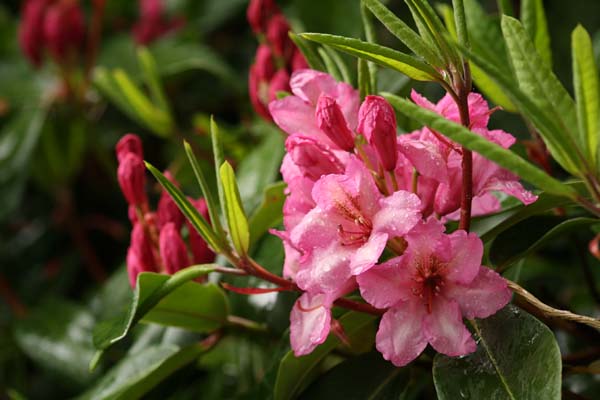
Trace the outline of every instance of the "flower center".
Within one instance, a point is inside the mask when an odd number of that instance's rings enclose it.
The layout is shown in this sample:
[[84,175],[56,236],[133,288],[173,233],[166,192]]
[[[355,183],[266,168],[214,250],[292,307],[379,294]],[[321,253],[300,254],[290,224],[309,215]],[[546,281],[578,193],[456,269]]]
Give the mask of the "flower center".
[[338,224],[338,234],[343,246],[360,246],[367,242],[371,234],[373,226],[369,218],[362,214],[359,206],[358,197],[351,196],[346,193],[346,201],[340,202],[336,202],[336,208],[339,213],[345,219],[344,223]]
[[446,264],[441,262],[435,257],[431,257],[418,261],[416,270],[412,280],[415,282],[412,293],[422,299],[426,304],[428,313],[432,313],[432,305],[434,298],[439,295],[444,285],[445,285],[444,272],[447,266]]

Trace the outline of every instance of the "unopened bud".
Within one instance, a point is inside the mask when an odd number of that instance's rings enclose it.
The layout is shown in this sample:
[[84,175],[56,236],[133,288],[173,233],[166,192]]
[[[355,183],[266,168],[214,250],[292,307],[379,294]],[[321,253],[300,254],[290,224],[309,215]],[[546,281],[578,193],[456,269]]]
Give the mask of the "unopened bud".
[[354,148],[354,141],[352,133],[348,126],[340,107],[333,98],[324,94],[321,94],[318,100],[315,113],[318,127],[338,146],[343,150],[350,151]]
[[137,277],[139,273],[143,272],[143,268],[137,255],[135,251],[130,247],[128,248],[126,259],[126,265],[129,279],[131,287],[135,289]]
[[57,63],[64,63],[73,54],[77,55],[83,46],[85,39],[84,17],[78,2],[66,0],[59,0],[49,7],[46,15],[44,19],[44,37],[45,43],[50,54]]
[[151,240],[143,225],[139,223],[136,223],[131,232],[130,247],[136,254],[139,261],[143,267],[143,271],[152,271],[156,270],[157,264],[153,250],[153,245]]
[[394,170],[396,166],[398,156],[397,143],[397,128],[395,113],[391,106],[383,97],[370,95],[366,97],[359,110],[359,119],[357,131],[365,136],[370,145],[375,148],[381,164],[385,170],[390,171]]
[[268,23],[267,34],[267,41],[272,47],[275,54],[287,60],[291,59],[295,47],[288,34],[290,27],[285,17],[280,13],[273,16]]
[[117,143],[115,147],[116,155],[119,162],[122,160],[127,153],[132,153],[136,155],[141,159],[143,159],[143,149],[141,139],[136,134],[128,133],[121,138]]
[[275,0],[251,0],[247,10],[247,19],[251,27],[255,34],[264,33],[267,28],[267,24],[272,15],[278,12],[278,9],[275,3]]
[[257,77],[261,80],[268,81],[272,78],[275,72],[275,66],[273,60],[273,55],[269,46],[265,45],[260,45],[257,49],[256,54],[255,61]]
[[293,71],[310,68],[304,56],[301,51],[296,48],[293,55],[291,63],[292,72]]
[[49,4],[49,0],[26,0],[23,5],[21,15],[21,19],[18,30],[19,43],[22,51],[33,66],[37,68],[42,64],[42,58],[44,47],[44,37],[43,28],[46,9]]
[[173,223],[168,223],[162,227],[159,237],[159,248],[161,257],[163,261],[166,272],[170,274],[174,274],[178,271],[191,265],[185,244],[181,236],[179,231]]
[[321,176],[329,174],[340,174],[344,172],[343,164],[339,160],[332,152],[322,145],[316,140],[310,137],[295,135],[291,135],[286,141],[285,145],[288,153],[292,158],[295,164],[299,166],[304,175],[314,181],[318,180]]
[[156,213],[157,215],[157,220],[159,229],[166,225],[168,223],[174,223],[177,229],[180,229],[183,223],[185,218],[177,205],[166,191],[163,191],[159,200]]
[[118,181],[122,191],[127,201],[131,205],[140,205],[146,203],[147,199],[145,189],[145,167],[141,158],[133,153],[128,153],[123,158],[118,167],[117,174]]
[[269,101],[277,100],[277,93],[284,91],[290,91],[290,87],[289,83],[290,77],[285,69],[280,69],[275,74],[271,80],[269,84]]

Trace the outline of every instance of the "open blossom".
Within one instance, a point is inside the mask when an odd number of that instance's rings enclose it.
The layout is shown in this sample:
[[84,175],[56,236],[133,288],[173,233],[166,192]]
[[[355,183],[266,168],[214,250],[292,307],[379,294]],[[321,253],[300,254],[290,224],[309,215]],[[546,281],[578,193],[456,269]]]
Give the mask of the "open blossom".
[[456,231],[448,235],[444,233],[444,224],[432,218],[420,224],[405,236],[408,246],[404,254],[373,268],[357,277],[362,296],[375,307],[388,309],[382,317],[376,339],[377,349],[389,360],[398,366],[403,366],[415,359],[424,349],[428,343],[438,352],[451,356],[465,355],[476,350],[476,344],[463,323],[462,318],[484,318],[493,314],[509,302],[511,294],[504,279],[493,271],[481,265],[483,246],[481,240],[473,233],[468,234],[464,231]]

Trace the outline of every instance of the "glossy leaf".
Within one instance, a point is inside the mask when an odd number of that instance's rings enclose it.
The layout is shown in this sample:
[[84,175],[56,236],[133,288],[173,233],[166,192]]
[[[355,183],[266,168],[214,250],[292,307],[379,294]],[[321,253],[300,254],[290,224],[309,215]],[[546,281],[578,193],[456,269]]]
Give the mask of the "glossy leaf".
[[599,129],[599,109],[600,105],[599,96],[598,67],[595,61],[594,53],[591,38],[585,29],[579,24],[573,32],[571,38],[573,66],[573,84],[575,91],[575,95],[577,111],[579,132],[579,142],[589,159],[592,166],[596,165]]
[[219,252],[223,247],[221,238],[217,237],[209,224],[200,213],[190,202],[180,189],[178,188],[158,170],[150,164],[145,162],[147,168],[155,177],[159,182],[163,188],[167,191],[184,215],[208,244],[216,251]]
[[552,65],[552,57],[550,45],[550,40],[543,2],[542,0],[522,0],[520,17],[524,27],[534,44],[537,51],[543,60],[550,66]]
[[225,201],[223,189],[219,169],[224,161],[223,148],[220,135],[219,133],[219,129],[214,119],[214,116],[211,116],[210,120],[209,129],[210,133],[213,153],[215,173],[218,195],[219,203],[223,209],[225,205]]
[[247,218],[241,201],[238,187],[233,169],[229,163],[225,162],[220,168],[221,183],[223,188],[224,200],[223,206],[229,230],[230,237],[234,247],[240,256],[246,255],[248,251],[250,238]]
[[519,176],[525,180],[548,192],[572,198],[576,195],[574,190],[552,177],[511,151],[503,148],[472,132],[460,125],[444,118],[438,114],[420,107],[410,101],[391,94],[384,94],[388,101],[400,112],[445,135],[454,141],[459,143],[469,149],[478,153]]
[[347,53],[398,71],[408,76],[413,79],[421,81],[434,81],[439,79],[439,75],[433,68],[421,61],[411,56],[389,48],[372,43],[365,42],[361,40],[328,34],[310,33],[305,33],[300,36],[310,40],[327,45]]
[[[318,372],[318,368],[321,362],[340,342],[333,334],[328,339],[311,353],[307,355],[299,357],[295,357],[291,351],[284,356],[280,363],[274,390],[274,400],[281,400],[294,399],[299,395],[315,376]],[[354,334],[373,322],[375,318],[373,315],[365,314],[354,312],[348,312],[341,317],[340,321],[351,343]]]
[[78,397],[79,400],[116,400],[120,399],[125,400],[140,398],[174,372],[196,359],[204,350],[202,346],[197,344],[182,348],[175,345],[164,344],[147,346],[142,350],[127,356],[111,369],[93,386],[87,391]]
[[249,224],[251,245],[257,241],[262,235],[266,233],[268,229],[273,227],[282,222],[283,216],[282,210],[285,199],[284,191],[287,185],[283,182],[279,182],[269,186],[265,190],[263,200],[261,204],[249,219]]
[[553,216],[539,216],[530,218],[515,225],[501,234],[497,236],[493,242],[489,252],[490,259],[499,271],[503,271],[519,260],[525,257],[558,237],[564,237],[570,232],[580,230],[585,227],[600,223],[598,219],[581,217],[564,220],[564,218]]
[[476,353],[461,357],[449,357],[439,354],[434,358],[433,373],[437,395],[440,400],[473,399],[502,400],[532,400],[536,399],[555,400],[561,399],[561,358],[559,349],[553,334],[548,328],[532,316],[513,306],[509,305],[495,315],[483,320],[476,320],[473,324],[478,345]]
[[300,396],[300,400],[329,400],[333,399],[358,400],[368,399],[373,400],[403,399],[403,394],[408,386],[409,378],[409,369],[396,367],[388,361],[384,360],[380,353],[375,351],[346,360],[333,368],[314,381]]

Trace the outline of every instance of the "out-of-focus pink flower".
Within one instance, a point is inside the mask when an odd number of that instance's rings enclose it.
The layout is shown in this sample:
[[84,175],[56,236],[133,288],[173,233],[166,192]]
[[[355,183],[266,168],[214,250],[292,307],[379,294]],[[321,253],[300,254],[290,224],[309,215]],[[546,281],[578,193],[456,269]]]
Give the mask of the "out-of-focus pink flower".
[[[196,264],[202,264],[214,262],[215,258],[215,253],[211,250],[206,242],[188,221],[187,225],[189,233],[189,241],[190,247],[193,257],[193,262]],[[210,220],[206,201],[201,198],[196,200],[190,199],[192,203],[209,224]]]
[[124,156],[128,153],[133,153],[143,160],[143,149],[141,140],[138,135],[132,133],[128,133],[121,138],[116,144],[115,148],[117,159],[120,163]]
[[120,162],[117,171],[117,178],[122,191],[127,201],[131,205],[141,205],[147,202],[147,198],[145,190],[145,167],[141,158],[133,153],[127,153]]
[[169,33],[170,33],[180,28],[185,24],[185,20],[181,17],[176,17],[169,19],[166,15],[163,7],[162,0],[139,0],[140,18],[133,28],[133,35],[137,44],[142,45],[146,45]]
[[84,18],[83,13],[78,2],[73,0],[58,0],[48,7],[46,13],[44,20],[44,42],[50,54],[56,62],[60,64],[68,61],[70,57],[77,56],[83,47],[85,40],[85,35]]
[[173,223],[177,229],[180,229],[185,219],[184,215],[181,212],[176,204],[171,197],[167,192],[163,190],[160,197],[156,211],[158,228],[160,229],[168,223]]
[[290,77],[285,69],[280,69],[274,75],[269,83],[269,91],[268,100],[269,102],[277,99],[278,92],[288,92],[290,89],[289,83]]
[[383,97],[370,95],[366,97],[359,110],[359,119],[357,131],[365,136],[370,145],[375,148],[381,164],[386,171],[394,171],[398,159],[397,138],[397,129],[395,113],[391,106]]
[[250,99],[256,111],[266,119],[270,120],[271,118],[267,106],[270,94],[269,84],[275,73],[275,66],[270,48],[266,45],[260,45],[256,53],[255,63],[250,67],[249,78],[249,91]]
[[288,32],[290,31],[290,27],[285,17],[281,14],[275,14],[269,21],[266,36],[268,42],[271,46],[275,55],[286,60],[291,60],[295,48],[294,44],[289,37]]
[[157,263],[153,251],[153,247],[151,241],[141,223],[135,223],[131,233],[130,245],[127,254],[126,263],[131,286],[134,287],[136,280],[138,274],[142,272],[155,271],[157,270]]
[[52,0],[28,0],[23,3],[21,14],[21,20],[19,24],[18,33],[19,42],[21,49],[33,66],[38,67],[41,65],[44,48],[44,18],[47,6],[51,3]]
[[503,277],[481,265],[483,245],[480,239],[473,233],[468,234],[464,231],[456,231],[449,235],[443,234],[445,227],[441,222],[432,218],[420,224],[405,236],[408,246],[404,254],[373,268],[357,277],[362,296],[375,307],[388,309],[382,318],[376,338],[377,349],[389,360],[397,366],[403,366],[415,359],[424,349],[428,343],[438,352],[451,356],[465,355],[476,350],[476,345],[461,318],[484,318],[493,314],[509,302],[511,294]]
[[171,223],[167,223],[160,231],[159,242],[159,247],[160,253],[165,269],[168,274],[173,274],[180,270],[189,266],[192,264],[190,261],[186,246],[175,224]]
[[302,69],[306,69],[310,68],[305,58],[301,52],[296,48],[292,57],[291,67],[292,71],[294,71]]
[[274,0],[251,0],[247,9],[247,19],[254,33],[258,35],[265,32],[269,21],[273,15],[279,12],[279,10]]

